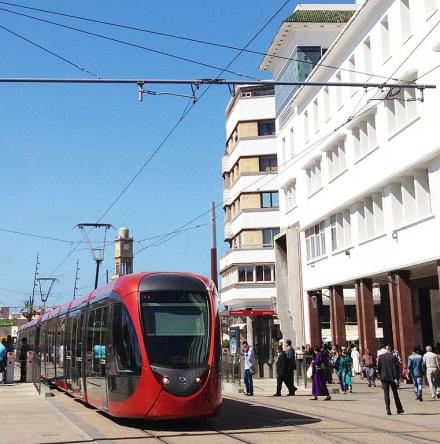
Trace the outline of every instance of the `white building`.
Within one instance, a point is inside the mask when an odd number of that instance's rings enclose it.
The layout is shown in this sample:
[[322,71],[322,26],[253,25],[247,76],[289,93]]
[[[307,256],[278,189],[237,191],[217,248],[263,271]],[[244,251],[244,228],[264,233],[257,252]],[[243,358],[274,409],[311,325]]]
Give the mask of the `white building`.
[[[275,126],[275,103],[273,87],[243,86],[238,89],[226,108],[226,147],[222,165],[224,181],[225,241],[229,243],[230,250],[220,259],[221,289],[221,301],[237,316],[253,315],[247,319],[247,336],[250,343],[257,342],[262,352],[263,344],[269,346],[273,305],[276,295],[273,239],[279,233],[277,164]],[[265,323],[259,318],[265,315]],[[254,326],[252,330],[252,319]]]
[[[281,233],[276,241],[278,299],[282,330],[295,337],[298,345],[304,342],[318,343],[321,339],[319,323],[322,296],[329,297],[333,342],[343,343],[346,339],[347,306],[344,313],[344,290],[354,289],[356,297],[355,316],[359,327],[360,345],[372,349],[376,347],[375,329],[378,319],[383,326],[384,340],[401,350],[405,357],[414,345],[440,342],[439,244],[440,220],[440,140],[438,136],[436,112],[440,103],[439,89],[394,88],[306,87],[297,88],[277,87],[277,144],[279,164]],[[420,84],[435,84],[439,77],[440,49],[439,0],[364,0],[348,13],[346,5],[303,5],[282,25],[268,51],[294,60],[265,56],[260,68],[272,71],[274,80],[290,79],[298,74],[298,59],[313,53],[309,47],[324,47],[319,63],[308,73],[307,80],[321,82],[416,82]],[[373,293],[379,298],[381,304],[374,306]]]

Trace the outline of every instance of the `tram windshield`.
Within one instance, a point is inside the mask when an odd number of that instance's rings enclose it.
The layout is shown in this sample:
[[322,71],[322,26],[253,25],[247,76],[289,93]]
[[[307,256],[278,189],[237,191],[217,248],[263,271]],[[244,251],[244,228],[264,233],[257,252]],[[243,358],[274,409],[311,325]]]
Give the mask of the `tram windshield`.
[[209,310],[207,293],[193,292],[159,291],[161,292],[141,292],[141,313],[148,357],[151,365],[179,368],[192,368],[207,364],[209,345]]

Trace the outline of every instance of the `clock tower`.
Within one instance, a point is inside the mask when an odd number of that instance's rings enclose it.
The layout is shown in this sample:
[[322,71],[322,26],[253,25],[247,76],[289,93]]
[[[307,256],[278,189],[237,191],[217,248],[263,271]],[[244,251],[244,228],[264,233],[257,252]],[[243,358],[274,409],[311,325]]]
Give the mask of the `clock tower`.
[[121,227],[119,230],[119,233],[118,237],[115,241],[115,273],[112,277],[113,280],[118,278],[124,275],[133,273],[133,238],[129,236],[129,229],[125,227]]

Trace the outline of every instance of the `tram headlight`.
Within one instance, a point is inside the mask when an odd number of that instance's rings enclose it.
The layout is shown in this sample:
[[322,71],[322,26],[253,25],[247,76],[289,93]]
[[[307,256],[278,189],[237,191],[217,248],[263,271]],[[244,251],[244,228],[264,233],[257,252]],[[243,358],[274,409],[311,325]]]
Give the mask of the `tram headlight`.
[[170,384],[170,381],[168,377],[163,377],[162,381],[163,385],[167,385]]
[[196,377],[195,380],[196,383],[201,384],[201,382],[202,382],[200,377]]

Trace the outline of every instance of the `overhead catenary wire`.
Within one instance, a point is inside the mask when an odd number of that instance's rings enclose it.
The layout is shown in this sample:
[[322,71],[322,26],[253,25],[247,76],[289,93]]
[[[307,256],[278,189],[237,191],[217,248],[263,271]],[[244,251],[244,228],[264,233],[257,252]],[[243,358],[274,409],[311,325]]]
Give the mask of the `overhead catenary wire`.
[[85,73],[88,74],[97,79],[101,78],[100,77],[86,68],[81,66],[76,63],[45,47],[39,44],[8,28],[4,26],[0,25],[0,28],[32,45],[57,58]]
[[113,27],[155,35],[169,38],[179,40],[226,49],[238,51],[264,56],[270,56],[270,57],[287,61],[294,61],[315,66],[317,65],[336,70],[381,78],[386,78],[388,77],[379,74],[369,73],[353,69],[338,67],[306,60],[302,60],[273,53],[248,49],[243,49],[233,45],[224,44],[191,37],[157,31],[144,28],[96,19],[61,12],[21,5],[9,2],[0,1],[0,4],[11,6],[18,8],[36,11],[44,13],[87,22],[109,26]]
[[[194,107],[207,92],[211,86],[209,85],[198,98],[197,102],[193,102],[190,106],[187,105],[183,113],[179,117],[177,121],[165,136],[164,138],[135,174],[122,189],[122,190],[101,215],[98,220],[99,223],[116,204],[131,185],[162,148],[167,141],[182,123]],[[290,0],[285,0],[281,5],[246,44],[243,50],[249,46],[261,33],[275,18],[283,9],[288,4]],[[79,244],[79,242],[75,248],[66,255],[52,273],[53,276],[67,261],[72,255]],[[235,55],[223,70],[219,73],[218,78],[239,58],[242,52]],[[179,227],[181,229],[194,222],[204,215],[210,212],[210,209],[198,216],[189,222]]]
[[230,70],[223,70],[221,67],[186,57],[151,48],[138,44],[119,39],[105,35],[93,32],[52,21],[10,10],[4,8],[0,8],[0,11],[28,18],[37,21],[52,25],[98,38],[131,47],[178,60],[213,69],[218,71],[227,72],[243,78],[255,79],[255,77],[247,75]]

